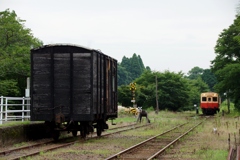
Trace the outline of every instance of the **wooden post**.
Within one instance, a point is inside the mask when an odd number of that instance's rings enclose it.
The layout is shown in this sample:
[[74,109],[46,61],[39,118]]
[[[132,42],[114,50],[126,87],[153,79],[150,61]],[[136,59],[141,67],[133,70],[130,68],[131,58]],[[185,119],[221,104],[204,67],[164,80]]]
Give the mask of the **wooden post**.
[[230,151],[230,132],[229,134],[228,141],[229,149]]
[[231,98],[227,97],[227,101],[228,111],[228,115],[230,112],[230,99]]
[[237,142],[236,137],[236,133],[234,133],[235,146],[236,148],[237,146]]
[[239,130],[239,145],[240,143],[240,128]]

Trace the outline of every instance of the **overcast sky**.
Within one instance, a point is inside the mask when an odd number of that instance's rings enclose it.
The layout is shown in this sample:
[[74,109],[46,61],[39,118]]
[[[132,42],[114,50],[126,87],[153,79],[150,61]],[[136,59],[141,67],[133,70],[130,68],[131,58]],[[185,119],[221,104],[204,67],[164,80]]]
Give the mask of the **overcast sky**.
[[223,29],[228,28],[234,21],[239,0],[144,0],[0,0],[0,10],[2,11],[7,9],[14,10],[21,19],[26,20],[25,26],[31,29],[34,36],[42,40],[44,44],[59,43],[70,43],[80,45],[94,49],[99,49],[104,53],[116,59],[120,62],[124,56],[130,58],[135,53],[141,57],[145,66],[149,66],[153,70],[161,72],[167,70],[175,72],[181,71],[186,73],[194,67],[197,66],[204,69],[210,68],[210,61],[215,58],[214,47],[219,35]]

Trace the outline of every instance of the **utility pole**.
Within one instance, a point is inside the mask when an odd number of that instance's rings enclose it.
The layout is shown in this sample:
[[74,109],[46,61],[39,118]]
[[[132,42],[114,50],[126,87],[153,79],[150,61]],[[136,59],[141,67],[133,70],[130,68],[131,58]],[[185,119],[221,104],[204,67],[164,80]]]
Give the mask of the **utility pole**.
[[158,101],[158,86],[157,75],[155,76],[156,86],[156,109],[155,113],[158,114],[159,110]]

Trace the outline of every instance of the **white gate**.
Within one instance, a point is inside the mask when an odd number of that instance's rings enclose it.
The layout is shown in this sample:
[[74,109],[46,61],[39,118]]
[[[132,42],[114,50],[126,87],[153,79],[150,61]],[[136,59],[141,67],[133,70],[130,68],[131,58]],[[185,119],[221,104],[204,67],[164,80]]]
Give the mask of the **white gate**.
[[30,98],[22,97],[5,97],[1,96],[0,99],[0,125],[4,122],[2,121],[8,122],[6,121],[20,120],[24,121],[25,120],[29,120],[30,118]]

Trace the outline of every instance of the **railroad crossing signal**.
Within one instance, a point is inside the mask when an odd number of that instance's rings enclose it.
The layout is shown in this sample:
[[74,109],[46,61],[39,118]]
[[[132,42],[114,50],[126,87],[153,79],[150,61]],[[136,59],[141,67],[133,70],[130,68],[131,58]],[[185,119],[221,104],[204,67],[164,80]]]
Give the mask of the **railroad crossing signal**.
[[132,93],[132,99],[131,101],[133,104],[134,109],[136,107],[135,104],[136,101],[135,98],[136,84],[137,83],[132,82],[134,83],[130,83],[130,89]]
[[136,90],[136,83],[130,83],[130,89],[132,92]]

